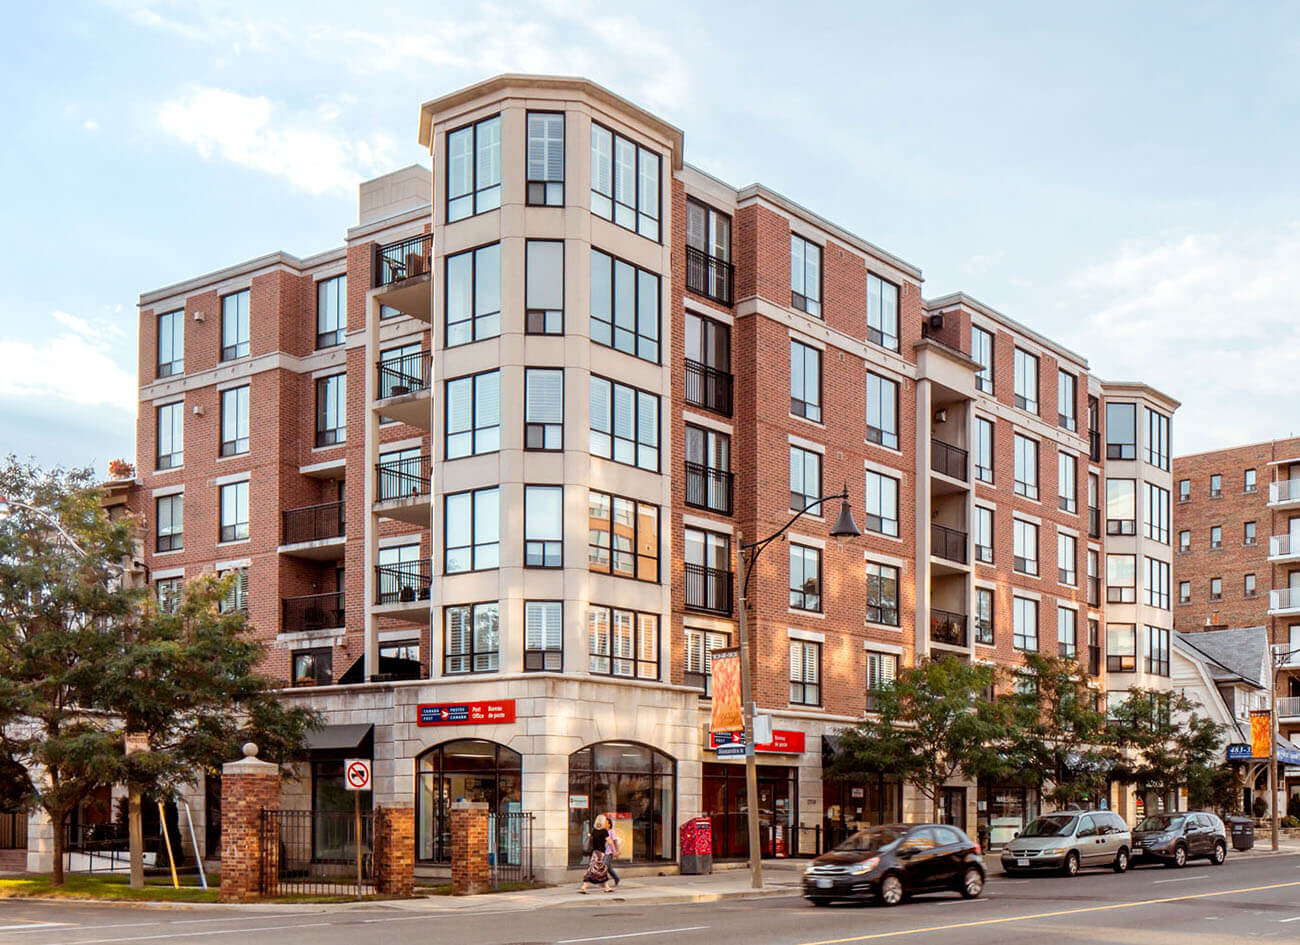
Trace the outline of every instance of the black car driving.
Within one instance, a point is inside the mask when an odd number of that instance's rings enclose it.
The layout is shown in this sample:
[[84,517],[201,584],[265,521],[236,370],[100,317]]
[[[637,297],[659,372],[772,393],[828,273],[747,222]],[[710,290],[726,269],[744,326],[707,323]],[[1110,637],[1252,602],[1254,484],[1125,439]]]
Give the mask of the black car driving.
[[1189,859],[1205,858],[1215,865],[1220,865],[1226,860],[1228,841],[1225,825],[1216,814],[1205,812],[1175,812],[1148,816],[1133,830],[1133,849],[1135,865],[1156,861],[1170,867],[1182,868]]
[[979,898],[984,888],[985,872],[979,845],[954,827],[937,824],[897,825],[871,827],[857,832],[831,851],[816,858],[804,873],[803,895],[815,905],[824,905],[837,900],[869,900],[892,906],[913,893],[936,891],[954,891],[969,899]]

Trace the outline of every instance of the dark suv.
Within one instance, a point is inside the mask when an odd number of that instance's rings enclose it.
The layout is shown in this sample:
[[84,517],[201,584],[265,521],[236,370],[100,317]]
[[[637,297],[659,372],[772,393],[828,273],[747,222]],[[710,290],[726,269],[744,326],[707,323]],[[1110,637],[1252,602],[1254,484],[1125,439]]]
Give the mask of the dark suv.
[[865,899],[892,906],[913,893],[933,891],[955,891],[969,899],[978,898],[983,891],[985,876],[979,845],[955,827],[935,824],[877,826],[859,831],[831,851],[815,859],[803,875],[803,896],[820,907],[834,900]]
[[1215,865],[1220,865],[1226,860],[1228,841],[1225,825],[1216,814],[1205,812],[1176,812],[1147,816],[1133,831],[1133,851],[1135,865],[1152,862],[1161,862],[1166,866],[1180,868],[1185,865],[1188,859],[1207,858]]

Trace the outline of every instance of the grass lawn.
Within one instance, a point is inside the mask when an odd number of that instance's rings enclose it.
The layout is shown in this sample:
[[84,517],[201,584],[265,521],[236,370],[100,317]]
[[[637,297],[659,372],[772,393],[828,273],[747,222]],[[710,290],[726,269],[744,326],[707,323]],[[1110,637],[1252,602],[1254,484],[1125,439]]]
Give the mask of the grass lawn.
[[172,888],[170,880],[157,877],[147,878],[145,889],[135,890],[128,888],[128,878],[124,875],[105,874],[100,875],[66,874],[64,887],[52,888],[49,875],[34,875],[17,878],[0,878],[0,898],[39,897],[141,901],[217,902],[219,878],[209,877],[210,889],[202,890],[196,876],[180,877],[181,889]]

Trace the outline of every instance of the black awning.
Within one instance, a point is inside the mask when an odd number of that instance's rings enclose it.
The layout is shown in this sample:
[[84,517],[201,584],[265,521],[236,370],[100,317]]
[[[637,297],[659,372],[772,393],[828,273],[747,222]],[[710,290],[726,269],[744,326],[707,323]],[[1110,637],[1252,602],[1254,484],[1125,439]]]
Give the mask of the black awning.
[[372,723],[357,723],[353,724],[327,725],[309,730],[306,737],[306,746],[312,758],[373,757],[373,735],[374,727]]

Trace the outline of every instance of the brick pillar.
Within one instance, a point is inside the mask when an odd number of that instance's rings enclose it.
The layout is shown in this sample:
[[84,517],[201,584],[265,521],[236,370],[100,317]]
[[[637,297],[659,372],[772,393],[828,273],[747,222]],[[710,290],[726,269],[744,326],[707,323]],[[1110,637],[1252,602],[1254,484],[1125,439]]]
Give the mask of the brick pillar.
[[[280,808],[280,770],[278,766],[256,759],[257,746],[249,742],[243,747],[244,759],[222,765],[221,880],[219,899],[224,902],[246,901],[260,896],[260,879],[263,865],[261,857],[261,810]],[[273,871],[278,869],[278,844],[273,843],[271,860],[266,866]]]
[[412,807],[380,807],[375,810],[373,879],[377,893],[384,896],[403,897],[413,895],[414,857],[414,811]]
[[459,895],[487,892],[490,888],[490,875],[488,861],[488,805],[483,802],[462,802],[453,803],[451,814],[451,856],[452,894]]

